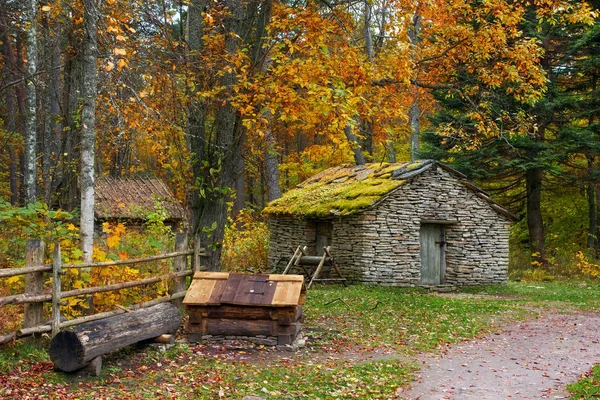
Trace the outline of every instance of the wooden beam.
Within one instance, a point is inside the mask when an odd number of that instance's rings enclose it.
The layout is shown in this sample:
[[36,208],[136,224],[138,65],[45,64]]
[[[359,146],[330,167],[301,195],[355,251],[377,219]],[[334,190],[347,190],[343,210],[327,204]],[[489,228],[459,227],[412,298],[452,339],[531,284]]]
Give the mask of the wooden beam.
[[[26,266],[38,266],[43,264],[44,254],[44,242],[40,240],[28,240],[26,247]],[[26,304],[24,310],[24,319],[23,326],[26,328],[37,326],[42,320],[43,304],[37,304]],[[36,272],[25,275],[25,293],[33,293],[31,294],[41,293],[43,289],[43,272]]]

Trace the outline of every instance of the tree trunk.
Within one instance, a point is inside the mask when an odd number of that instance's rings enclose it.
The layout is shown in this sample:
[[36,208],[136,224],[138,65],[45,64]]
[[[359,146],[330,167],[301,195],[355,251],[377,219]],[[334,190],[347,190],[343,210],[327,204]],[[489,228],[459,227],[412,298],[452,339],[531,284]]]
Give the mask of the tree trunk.
[[356,136],[352,131],[352,125],[345,125],[344,132],[346,136],[352,147],[354,158],[356,165],[362,165],[366,163],[366,160],[360,146],[358,142],[358,138]]
[[596,228],[593,234],[594,243],[594,247],[596,256],[600,255],[600,185],[596,184],[594,187],[594,194],[596,198],[595,200],[596,212],[596,224],[595,222]]
[[60,104],[59,106],[60,94],[60,48],[59,43],[60,29],[55,29],[46,22],[46,38],[47,42],[45,47],[47,51],[46,57],[49,61],[46,71],[47,82],[45,94],[45,114],[43,170],[44,200],[47,204],[51,204],[51,197],[55,180],[55,174],[57,163],[57,156],[60,150],[61,130],[59,122]]
[[528,169],[526,172],[527,209],[527,223],[529,232],[532,257],[533,262],[537,263],[543,267],[547,266],[545,247],[543,220],[541,210],[541,196],[543,171],[540,167]]
[[[411,161],[415,161],[419,158],[418,154],[420,150],[420,109],[418,100],[419,86],[412,84],[413,98],[411,106],[409,110],[409,124],[411,132]],[[412,22],[408,34],[411,45],[411,60],[415,66],[417,62],[417,47],[420,41],[421,21],[421,17],[419,11],[417,10],[412,18]]]
[[[205,136],[199,139],[204,148],[204,156],[197,161],[202,160],[203,167],[195,170],[197,177],[197,181],[201,182],[204,195],[198,205],[199,218],[195,227],[197,237],[207,251],[207,255],[201,259],[203,264],[213,271],[219,270],[219,265],[225,226],[227,219],[227,202],[229,198],[229,191],[234,187],[237,158],[241,156],[241,127],[236,108],[231,103],[230,98],[233,94],[233,87],[237,79],[235,72],[231,70],[223,75],[219,84],[224,88],[223,95],[225,99],[215,113],[214,120],[214,142]],[[225,18],[223,25],[225,40],[225,50],[230,54],[235,53],[241,43],[239,39],[246,36],[242,29],[245,19],[243,13],[244,8],[241,2],[232,0],[224,2],[229,12]]]
[[58,205],[65,210],[72,211],[80,204],[79,190],[77,184],[77,175],[79,155],[79,148],[81,137],[81,131],[77,115],[81,107],[80,100],[83,81],[82,62],[80,49],[81,45],[76,39],[75,35],[71,31],[67,33],[69,51],[65,52],[64,73],[64,85],[62,103],[62,118],[65,128],[61,134],[61,143],[59,176],[57,176],[58,185],[57,189]]
[[[416,95],[415,97],[409,111],[409,123],[411,130],[411,161],[415,161],[419,158],[418,156],[420,149],[420,142],[419,138],[420,134],[420,129],[419,114],[420,114],[418,102]],[[414,87],[413,90],[418,91],[418,88]]]
[[37,146],[37,117],[36,113],[37,103],[36,74],[37,76],[37,35],[36,28],[37,0],[28,0],[25,5],[23,13],[27,26],[27,61],[26,84],[26,101],[25,124],[25,147],[24,160],[25,164],[24,173],[24,199],[26,203],[35,203],[37,194],[36,192],[37,170],[36,160]]
[[68,372],[76,371],[84,367],[95,358],[117,349],[145,340],[157,337],[163,334],[176,332],[181,323],[181,313],[175,305],[168,303],[158,305],[84,324],[70,330],[58,333],[52,340],[49,347],[49,355],[57,369]]
[[[267,201],[270,202],[281,197],[281,191],[279,178],[278,161],[278,154],[275,147],[276,142],[271,131],[268,127],[265,136],[266,143],[265,158],[265,177],[267,189]],[[270,121],[270,112],[268,120]]]
[[[14,52],[9,29],[6,6],[5,1],[0,8],[0,28],[3,32],[2,41],[3,39],[3,53],[5,58],[4,69],[6,70],[5,77],[8,83],[16,80],[16,75],[14,71],[16,64]],[[9,154],[9,183],[11,195],[10,202],[14,205],[18,204],[18,155],[13,146],[9,144],[8,148]],[[16,112],[15,87],[8,87],[6,90],[6,126],[9,137],[17,136],[16,127]]]
[[597,184],[589,183],[587,186],[588,213],[588,217],[589,225],[588,234],[587,247],[590,252],[594,252],[595,250],[596,237],[597,225],[596,192],[597,192],[596,188]]
[[95,114],[97,90],[96,84],[97,78],[97,33],[98,9],[97,0],[84,0],[84,20],[85,28],[83,73],[84,78],[83,88],[82,130],[81,153],[81,211],[80,224],[81,244],[84,262],[91,262],[93,247],[94,213],[94,181],[95,125]]
[[[190,107],[188,123],[188,131],[190,151],[192,158],[192,170],[195,180],[196,185],[200,184],[199,180],[203,175],[203,162],[206,158],[207,138],[205,126],[205,116],[206,108],[202,99],[193,102]],[[200,52],[203,47],[203,18],[201,14],[205,11],[207,4],[206,0],[193,0],[189,6],[188,17],[188,43],[189,49],[193,52]],[[193,228],[193,233],[199,230],[199,223],[202,212],[202,207],[203,197],[201,193],[202,188],[194,187],[191,196],[191,201]]]

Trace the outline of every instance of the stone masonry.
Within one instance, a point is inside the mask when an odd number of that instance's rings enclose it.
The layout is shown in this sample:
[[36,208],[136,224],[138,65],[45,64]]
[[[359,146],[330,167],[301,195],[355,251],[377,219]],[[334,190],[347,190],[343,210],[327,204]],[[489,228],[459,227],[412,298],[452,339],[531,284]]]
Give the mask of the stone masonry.
[[[420,254],[420,228],[422,221],[457,221],[444,226],[446,234],[446,271],[443,283],[454,286],[506,283],[508,278],[508,264],[510,219],[498,212],[474,190],[463,183],[461,179],[440,166],[435,166],[413,177],[405,183],[387,194],[375,205],[357,214],[317,220],[310,220],[285,216],[270,216],[271,235],[269,261],[272,268],[282,256],[289,258],[298,245],[308,245],[314,253],[315,231],[315,222],[329,221],[333,228],[331,242],[332,251],[343,274],[348,280],[392,286],[418,286],[420,282],[421,259]],[[281,262],[278,267],[281,271],[285,264]]]

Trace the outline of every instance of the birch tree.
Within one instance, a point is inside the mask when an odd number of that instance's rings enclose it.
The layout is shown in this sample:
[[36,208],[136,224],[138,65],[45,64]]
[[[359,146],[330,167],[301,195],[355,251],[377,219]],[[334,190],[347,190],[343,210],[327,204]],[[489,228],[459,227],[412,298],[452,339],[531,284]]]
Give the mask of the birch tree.
[[36,159],[37,137],[36,129],[37,125],[36,110],[37,94],[35,81],[37,72],[37,32],[36,28],[37,0],[28,0],[25,4],[23,15],[26,23],[27,39],[26,104],[25,122],[24,181],[25,203],[34,203],[36,199],[36,178],[37,174]]
[[97,78],[97,35],[98,7],[97,0],[84,0],[84,13],[85,35],[84,44],[83,81],[82,137],[81,144],[81,214],[80,221],[81,245],[85,262],[90,262],[93,250],[94,208],[94,174],[95,140],[95,114],[97,90],[96,84]]

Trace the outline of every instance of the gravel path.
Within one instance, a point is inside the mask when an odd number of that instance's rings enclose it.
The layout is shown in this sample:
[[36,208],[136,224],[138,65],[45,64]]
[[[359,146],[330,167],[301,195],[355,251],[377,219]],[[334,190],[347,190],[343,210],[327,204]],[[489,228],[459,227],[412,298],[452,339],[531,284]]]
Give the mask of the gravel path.
[[538,319],[510,326],[495,334],[451,347],[442,355],[423,355],[421,359],[424,365],[413,388],[406,395],[406,399],[563,399],[569,397],[565,385],[576,381],[594,365],[600,363],[600,314],[586,313],[560,314],[544,312]]

